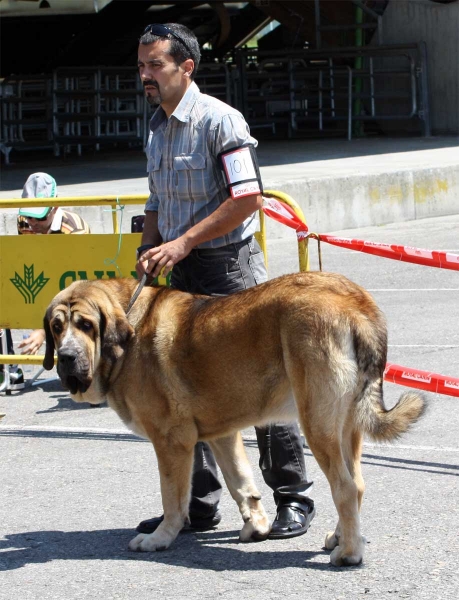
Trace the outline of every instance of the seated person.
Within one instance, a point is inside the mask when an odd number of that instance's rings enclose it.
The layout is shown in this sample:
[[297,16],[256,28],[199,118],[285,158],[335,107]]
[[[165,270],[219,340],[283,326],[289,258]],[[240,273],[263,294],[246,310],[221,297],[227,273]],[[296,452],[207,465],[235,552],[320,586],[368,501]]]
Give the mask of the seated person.
[[[18,234],[83,234],[90,233],[89,225],[76,213],[65,210],[59,207],[31,207],[20,209],[17,221]],[[57,197],[57,189],[56,182],[53,177],[46,173],[37,172],[29,176],[23,188],[22,198],[50,198]],[[43,329],[37,329],[32,332],[29,337],[23,340],[17,347],[22,349],[21,354],[36,354],[45,340],[45,333]]]

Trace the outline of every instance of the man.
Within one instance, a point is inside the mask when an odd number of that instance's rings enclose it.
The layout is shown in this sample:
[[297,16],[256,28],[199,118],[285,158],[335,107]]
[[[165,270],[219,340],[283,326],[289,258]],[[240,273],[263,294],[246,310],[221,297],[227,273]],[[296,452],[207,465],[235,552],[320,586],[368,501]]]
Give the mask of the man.
[[[20,209],[17,221],[18,234],[83,234],[90,233],[90,229],[87,223],[76,213],[64,210],[58,207],[31,207]],[[57,189],[56,182],[53,177],[46,173],[37,172],[29,176],[23,188],[22,198],[52,198],[57,196]],[[44,329],[36,329],[18,345],[22,350],[21,354],[36,354],[46,339]]]
[[[257,141],[251,137],[247,123],[238,111],[214,98],[201,94],[194,80],[200,58],[200,49],[195,35],[186,27],[174,23],[149,25],[141,36],[138,52],[138,66],[147,101],[158,108],[152,116],[147,151],[150,195],[145,208],[145,223],[136,267],[139,277],[146,272],[155,277],[162,271],[165,277],[171,270],[171,286],[182,291],[212,295],[227,295],[266,281],[267,275],[261,250],[254,237],[257,224],[257,212],[262,204],[262,191],[255,151]],[[278,512],[269,538],[284,538],[305,534],[315,513],[313,500],[307,496],[313,483],[307,481],[301,437],[296,424],[256,428],[262,472],[266,483],[273,489]],[[189,513],[191,529],[206,530],[214,527],[222,520],[218,508],[221,492],[215,460],[208,444],[199,442],[195,448],[192,494]],[[155,531],[164,517],[158,517],[141,522],[136,529],[143,534]]]

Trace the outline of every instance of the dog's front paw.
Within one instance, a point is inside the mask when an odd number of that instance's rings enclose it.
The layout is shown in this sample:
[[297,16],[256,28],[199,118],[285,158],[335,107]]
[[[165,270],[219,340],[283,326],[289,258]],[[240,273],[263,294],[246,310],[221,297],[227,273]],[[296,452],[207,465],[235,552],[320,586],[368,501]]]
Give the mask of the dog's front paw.
[[129,544],[129,549],[134,551],[143,552],[162,551],[167,549],[171,544],[174,539],[169,536],[162,535],[157,532],[149,534],[138,534]]
[[361,537],[355,548],[349,548],[347,549],[339,545],[335,547],[330,556],[330,561],[331,565],[338,567],[353,566],[357,566],[361,564],[363,560],[365,538]]
[[331,531],[326,534],[325,543],[325,548],[328,550],[332,550],[336,548],[339,544],[339,538],[335,531]]
[[252,518],[247,521],[240,532],[239,537],[240,541],[245,542],[256,542],[265,540],[268,536],[271,530],[270,522],[263,510],[263,514],[256,514],[252,513]]

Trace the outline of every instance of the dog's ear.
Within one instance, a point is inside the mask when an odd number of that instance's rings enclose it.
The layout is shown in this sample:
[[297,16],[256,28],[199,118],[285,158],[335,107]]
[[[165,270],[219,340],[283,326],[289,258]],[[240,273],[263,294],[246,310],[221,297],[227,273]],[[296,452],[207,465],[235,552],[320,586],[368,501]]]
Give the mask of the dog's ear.
[[101,354],[107,358],[114,359],[120,358],[124,352],[127,344],[134,335],[134,329],[130,324],[124,311],[120,305],[111,304],[108,306],[99,306],[101,316],[100,331]]
[[45,356],[43,362],[43,367],[47,370],[52,370],[54,366],[54,352],[55,348],[54,341],[51,331],[49,323],[52,312],[52,304],[47,310],[44,318],[45,342],[46,343]]

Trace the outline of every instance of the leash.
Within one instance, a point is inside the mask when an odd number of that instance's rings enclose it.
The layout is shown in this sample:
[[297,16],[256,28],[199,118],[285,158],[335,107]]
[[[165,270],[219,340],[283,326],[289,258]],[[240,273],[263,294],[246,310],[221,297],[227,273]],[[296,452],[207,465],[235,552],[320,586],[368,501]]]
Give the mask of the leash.
[[147,273],[144,273],[133,295],[130,300],[129,304],[126,311],[126,315],[128,315],[141,292],[146,282],[147,278]]

